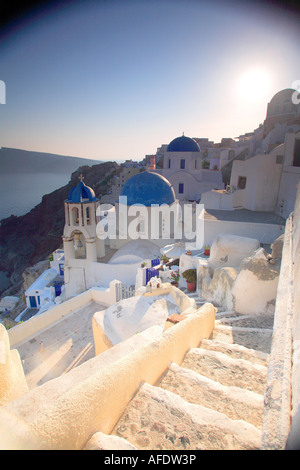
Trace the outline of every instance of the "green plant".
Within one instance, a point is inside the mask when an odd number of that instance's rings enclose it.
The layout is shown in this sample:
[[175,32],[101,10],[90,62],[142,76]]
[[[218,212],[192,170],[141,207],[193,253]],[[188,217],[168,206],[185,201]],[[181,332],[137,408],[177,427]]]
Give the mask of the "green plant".
[[178,283],[179,281],[180,276],[179,271],[180,270],[174,272],[173,270],[171,273],[171,283]]
[[183,278],[185,278],[187,282],[191,283],[195,283],[196,281],[196,269],[186,269],[182,274]]

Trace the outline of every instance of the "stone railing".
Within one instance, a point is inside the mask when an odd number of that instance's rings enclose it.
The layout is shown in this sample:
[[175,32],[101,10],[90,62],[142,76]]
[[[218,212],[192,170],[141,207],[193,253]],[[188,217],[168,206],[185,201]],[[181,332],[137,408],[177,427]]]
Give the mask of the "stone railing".
[[277,292],[272,344],[264,402],[265,402],[262,438],[262,449],[266,450],[291,449],[300,449],[300,335],[300,294],[299,290],[300,274],[300,186],[299,188],[294,213],[287,219],[285,233],[279,282]]

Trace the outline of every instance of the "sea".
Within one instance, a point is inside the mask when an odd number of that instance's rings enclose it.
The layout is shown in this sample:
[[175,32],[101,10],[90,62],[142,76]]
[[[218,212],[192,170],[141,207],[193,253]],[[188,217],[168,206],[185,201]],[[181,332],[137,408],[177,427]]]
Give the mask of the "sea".
[[[69,170],[67,173],[54,174],[50,173],[10,173],[0,174],[0,224],[2,219],[6,218],[12,215],[19,216],[24,215],[41,202],[43,196],[50,193],[59,188],[65,185],[69,182],[71,174]],[[10,286],[10,282],[6,272],[0,271],[0,293]]]
[[41,202],[43,196],[50,193],[59,188],[65,185],[69,182],[71,176],[70,171],[64,173],[19,173],[10,173],[0,174],[0,221],[12,215],[19,216],[24,215]]

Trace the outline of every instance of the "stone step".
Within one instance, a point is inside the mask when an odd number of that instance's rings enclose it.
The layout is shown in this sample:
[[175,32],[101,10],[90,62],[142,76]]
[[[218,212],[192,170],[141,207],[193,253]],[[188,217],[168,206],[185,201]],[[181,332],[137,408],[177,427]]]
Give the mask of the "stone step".
[[216,323],[213,331],[211,335],[210,339],[226,342],[231,344],[235,343],[251,349],[258,350],[265,353],[269,354],[271,349],[271,345],[273,332],[273,329],[259,328],[237,327],[233,326],[223,325]]
[[225,311],[220,308],[220,309],[215,315],[216,320],[225,318],[229,317],[238,316],[234,311],[230,310],[229,311],[227,310]]
[[187,352],[181,365],[182,367],[187,368],[218,382],[224,385],[240,387],[263,395],[265,389],[267,374],[267,367],[262,365],[252,363],[244,359],[239,359],[233,358],[221,352],[199,348],[192,348]]
[[139,450],[232,450],[256,450],[260,449],[261,433],[258,428],[242,420],[233,420],[224,414],[197,404],[191,404],[176,394],[164,389],[144,383],[126,408],[122,416],[111,434],[116,435],[127,440],[128,442]]
[[262,426],[263,410],[263,396],[254,392],[237,387],[225,386],[202,375],[190,369],[187,369],[172,363],[164,376],[158,385],[162,388],[177,394],[190,403],[198,404],[222,413],[232,419],[239,420],[241,419],[250,423],[259,428]]
[[220,317],[216,315],[216,325],[227,325],[237,327],[257,328],[264,329],[273,329],[274,318],[273,315],[242,315],[234,314],[231,316],[224,316]]
[[201,348],[220,352],[226,354],[231,357],[237,359],[244,359],[250,362],[261,365],[266,366],[268,365],[270,355],[266,353],[253,349],[247,348],[239,344],[224,342],[225,341],[210,340],[202,339],[199,345]]

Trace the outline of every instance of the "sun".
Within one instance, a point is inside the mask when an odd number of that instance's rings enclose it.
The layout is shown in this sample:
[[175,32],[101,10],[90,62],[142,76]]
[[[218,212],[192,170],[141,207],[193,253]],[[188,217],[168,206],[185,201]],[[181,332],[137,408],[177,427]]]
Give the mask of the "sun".
[[257,67],[250,69],[246,70],[242,73],[238,79],[237,86],[240,97],[247,101],[252,101],[260,100],[266,96],[270,87],[271,79],[270,81],[270,76],[267,71],[262,68]]

